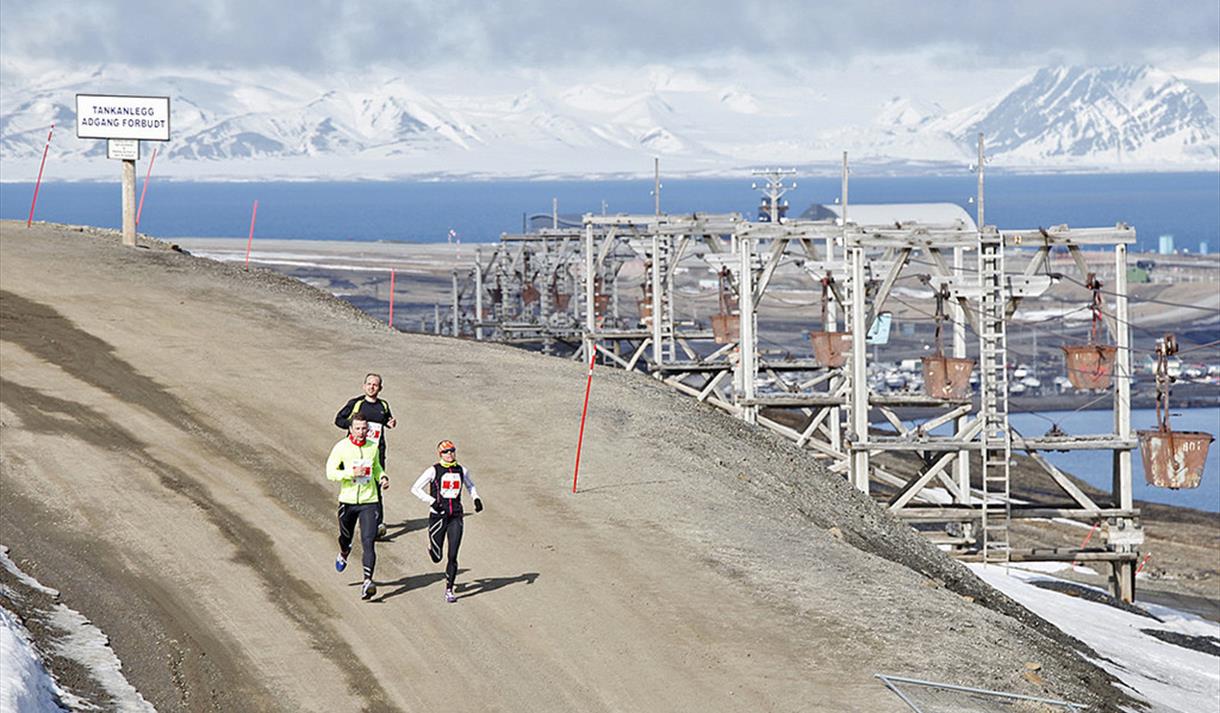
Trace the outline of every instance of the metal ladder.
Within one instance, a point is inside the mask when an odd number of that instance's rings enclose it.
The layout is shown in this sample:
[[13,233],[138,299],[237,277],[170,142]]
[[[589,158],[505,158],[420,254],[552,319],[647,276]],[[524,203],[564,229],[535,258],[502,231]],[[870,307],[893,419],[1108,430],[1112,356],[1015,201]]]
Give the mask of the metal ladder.
[[1010,479],[1011,441],[1008,418],[1008,391],[1007,346],[1005,311],[1007,300],[1003,237],[993,229],[980,232],[979,252],[980,308],[980,406],[984,420],[982,460],[981,553],[983,564],[1000,563],[1007,565],[1010,561],[1011,483]]
[[659,319],[660,333],[662,342],[661,346],[663,357],[667,362],[675,359],[676,347],[674,336],[674,327],[673,306],[671,302],[671,292],[672,278],[666,279],[669,274],[673,255],[672,235],[658,235],[652,257],[659,275],[660,315],[654,315],[654,319]]

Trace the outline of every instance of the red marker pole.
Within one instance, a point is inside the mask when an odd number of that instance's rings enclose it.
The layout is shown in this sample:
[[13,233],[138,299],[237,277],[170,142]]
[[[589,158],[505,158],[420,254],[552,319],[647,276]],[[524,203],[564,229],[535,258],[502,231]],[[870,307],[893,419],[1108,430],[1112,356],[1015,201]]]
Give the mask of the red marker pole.
[[586,389],[577,446],[572,489],[574,495],[577,491],[577,483],[583,439],[592,379],[596,355],[596,344],[590,341],[591,352],[588,370]]
[[157,154],[157,148],[155,147],[150,159],[150,161],[139,201],[135,220],[135,224],[138,229],[142,212],[142,208],[147,190],[152,168]]
[[47,140],[42,158],[30,209],[29,216],[27,220],[27,228],[31,227],[42,176],[44,169],[54,128],[54,124],[52,124],[49,131]]
[[1147,553],[1137,568],[1136,572],[1137,576],[1142,570],[1151,556],[1151,553]]
[[250,254],[252,245],[252,241],[258,205],[258,200],[256,199],[253,203],[252,214],[249,233],[245,264],[245,268],[248,272]]
[[390,275],[390,288],[389,311],[389,327],[393,329],[394,315],[395,287],[395,270],[391,268]]
[[[1079,549],[1083,550],[1087,545],[1096,531],[1097,531],[1101,523],[1100,521],[1095,523],[1080,545]],[[1072,565],[1080,565],[1080,561],[1074,561]]]
[[1089,542],[1094,534],[1098,529],[1100,525],[1100,522],[1098,522],[1093,525],[1091,529],[1084,539],[1081,544],[1080,549],[1083,549]]

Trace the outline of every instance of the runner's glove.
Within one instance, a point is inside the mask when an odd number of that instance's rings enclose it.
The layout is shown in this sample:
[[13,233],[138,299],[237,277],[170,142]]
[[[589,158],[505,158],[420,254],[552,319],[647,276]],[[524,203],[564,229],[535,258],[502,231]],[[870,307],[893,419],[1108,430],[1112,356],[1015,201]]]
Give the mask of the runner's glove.
[[483,511],[483,504],[480,498],[474,498],[474,504],[476,513]]

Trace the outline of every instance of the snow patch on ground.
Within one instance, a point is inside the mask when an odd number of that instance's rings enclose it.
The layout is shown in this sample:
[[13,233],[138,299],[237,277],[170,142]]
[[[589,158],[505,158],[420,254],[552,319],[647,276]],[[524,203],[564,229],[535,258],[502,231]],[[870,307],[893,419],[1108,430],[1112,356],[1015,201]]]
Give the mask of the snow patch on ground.
[[0,607],[0,710],[28,713],[60,713],[66,710],[60,703],[66,696],[43,666],[34,648],[28,630],[6,609]]
[[[63,710],[61,702],[72,710],[96,710],[94,706],[63,690],[46,670],[28,632],[11,612],[0,606],[0,617],[4,621],[2,654],[0,658],[0,711],[32,711],[38,713]],[[47,614],[47,622],[61,634],[48,644],[55,655],[78,663],[89,671],[94,679],[113,701],[117,711],[156,713],[154,709],[126,679],[122,672],[122,664],[109,645],[107,636],[78,612],[57,602]],[[0,545],[0,564],[26,586],[54,597],[60,596],[57,591],[47,587],[20,570],[8,556],[8,548]],[[9,600],[21,599],[21,594],[5,587],[3,593]]]
[[5,546],[0,546],[0,564],[20,581],[30,588],[53,597],[58,597],[60,593],[56,590],[45,586],[19,569],[13,561],[8,556],[9,549]]
[[1186,636],[1220,638],[1220,624],[1168,607],[1140,603],[1141,608],[1158,618],[1160,622],[1110,606],[1039,588],[1032,583],[1039,581],[1062,581],[1044,574],[1017,569],[974,564],[968,567],[982,579],[1070,635],[1082,641],[1104,658],[1094,662],[1114,675],[1152,704],[1152,710],[1167,713],[1192,713],[1216,709],[1220,696],[1220,657],[1167,642],[1145,633],[1144,629],[1156,629]]

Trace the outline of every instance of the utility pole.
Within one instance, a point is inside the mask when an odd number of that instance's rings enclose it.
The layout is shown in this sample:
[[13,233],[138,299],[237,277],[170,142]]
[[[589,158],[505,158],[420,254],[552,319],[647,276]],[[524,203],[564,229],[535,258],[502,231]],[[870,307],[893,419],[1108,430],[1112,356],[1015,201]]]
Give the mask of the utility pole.
[[985,161],[984,148],[984,134],[979,131],[978,138],[978,153],[977,174],[978,178],[977,199],[977,225],[979,230],[982,231],[984,226],[984,165]]
[[[752,175],[759,176],[765,178],[765,184],[753,183],[752,188],[763,192],[767,202],[770,222],[775,223],[780,223],[782,219],[780,212],[780,200],[787,191],[795,189],[797,185],[795,181],[786,184],[784,179],[788,176],[796,176],[795,169],[782,169],[774,168],[752,171]],[[786,201],[782,206],[787,207]]]
[[476,322],[475,335],[476,340],[482,341],[483,337],[483,330],[482,326],[484,318],[483,305],[483,270],[481,262],[481,248],[476,248],[476,259],[474,268],[475,288],[475,318]]
[[654,188],[653,193],[655,201],[655,216],[661,216],[661,197],[660,199],[661,186],[659,174],[659,157],[654,158]]
[[452,281],[452,336],[456,337],[460,336],[459,311],[459,301],[458,272],[456,268],[451,271]]

